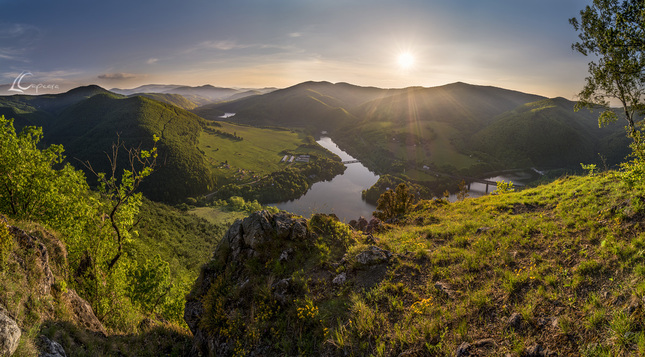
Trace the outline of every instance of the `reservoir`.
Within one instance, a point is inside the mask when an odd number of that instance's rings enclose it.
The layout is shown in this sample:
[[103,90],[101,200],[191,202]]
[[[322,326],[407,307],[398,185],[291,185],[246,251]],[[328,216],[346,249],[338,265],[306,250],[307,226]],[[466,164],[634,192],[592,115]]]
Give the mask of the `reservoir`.
[[[369,219],[376,207],[364,201],[361,196],[362,192],[372,186],[378,180],[379,176],[374,174],[359,162],[346,165],[345,173],[335,176],[331,181],[317,182],[302,196],[298,199],[280,203],[270,204],[286,211],[292,212],[307,218],[316,213],[335,213],[341,221],[348,222],[353,219],[357,219],[361,216]],[[328,137],[322,137],[317,143],[339,156],[344,161],[356,160],[351,156],[343,151]]]

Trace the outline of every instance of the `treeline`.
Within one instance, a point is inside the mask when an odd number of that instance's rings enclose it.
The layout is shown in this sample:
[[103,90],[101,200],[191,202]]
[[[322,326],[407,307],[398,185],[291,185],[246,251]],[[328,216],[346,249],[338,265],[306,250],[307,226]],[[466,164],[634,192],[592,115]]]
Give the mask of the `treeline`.
[[244,140],[243,137],[239,136],[235,133],[232,134],[227,132],[215,129],[209,128],[211,127],[207,127],[203,129],[208,133],[220,136],[221,137],[231,139],[236,141],[240,141]]
[[311,155],[310,162],[305,164],[299,164],[270,174],[253,184],[240,185],[236,184],[229,184],[221,187],[215,195],[215,199],[226,199],[232,196],[237,196],[242,197],[246,200],[256,200],[263,204],[290,200],[298,198],[308,191],[312,183],[322,180],[330,180],[337,175],[343,173],[346,168],[342,162],[315,155]]

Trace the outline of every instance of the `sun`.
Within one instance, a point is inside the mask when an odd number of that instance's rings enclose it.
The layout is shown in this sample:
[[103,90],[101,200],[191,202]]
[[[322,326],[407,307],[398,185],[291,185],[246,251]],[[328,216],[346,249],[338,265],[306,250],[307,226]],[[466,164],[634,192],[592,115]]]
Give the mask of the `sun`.
[[410,69],[414,64],[415,60],[414,56],[409,52],[404,52],[400,54],[399,53],[397,60],[398,64],[401,69],[406,70]]

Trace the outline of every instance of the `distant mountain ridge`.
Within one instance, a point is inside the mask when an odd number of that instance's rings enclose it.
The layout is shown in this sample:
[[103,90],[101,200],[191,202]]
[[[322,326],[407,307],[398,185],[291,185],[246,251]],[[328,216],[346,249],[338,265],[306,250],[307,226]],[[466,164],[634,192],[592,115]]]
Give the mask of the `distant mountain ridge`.
[[[434,167],[435,170],[473,174],[528,165],[555,167],[574,167],[581,160],[597,160],[598,153],[604,150],[613,165],[623,159],[626,151],[622,149],[622,129],[616,126],[599,131],[593,115],[573,112],[573,102],[562,103],[565,99],[559,99],[558,110],[545,108],[555,120],[551,127],[542,119],[549,140],[531,141],[534,147],[547,146],[566,149],[566,156],[547,148],[526,150],[527,144],[511,131],[498,129],[505,126],[524,133],[529,126],[536,130],[536,124],[522,114],[522,106],[549,99],[543,96],[489,86],[473,85],[461,82],[434,87],[411,87],[399,89],[387,89],[357,86],[345,83],[316,82],[310,81],[269,93],[196,108],[192,112],[212,120],[226,111],[237,114],[228,120],[259,126],[271,125],[305,129],[313,133],[326,130],[346,151],[360,159],[372,169],[381,172],[388,172],[398,167]],[[575,141],[583,145],[575,153],[567,145]],[[504,132],[507,136],[502,140],[495,133]],[[543,133],[537,133],[532,138],[540,137]],[[499,150],[501,141],[505,150]]]
[[[161,95],[181,95],[198,106],[201,106],[216,102],[239,99],[248,96],[267,93],[276,89],[274,88],[259,88],[255,89],[241,88],[232,88],[218,87],[208,84],[200,86],[172,85],[153,84],[145,85],[130,89],[113,88],[110,91],[115,93],[129,96],[134,95],[146,95],[152,98],[151,94],[157,94],[157,98]],[[194,108],[183,108],[185,109],[193,109]]]
[[130,147],[152,148],[154,134],[161,138],[158,144],[160,164],[150,178],[143,183],[142,189],[149,198],[169,202],[177,202],[209,191],[213,185],[211,173],[203,154],[197,147],[197,140],[204,119],[174,105],[139,96],[128,97],[110,92],[98,86],[85,86],[61,94],[40,96],[22,96],[0,97],[0,114],[8,118],[14,118],[17,129],[29,125],[42,126],[44,131],[44,144],[64,144],[65,154],[71,163],[83,169],[81,162],[88,161],[99,171],[108,172],[105,153],[110,152],[117,135]]
[[[595,113],[573,111],[574,103],[563,98],[552,98],[495,87],[474,85],[459,82],[436,87],[414,87],[390,89],[357,86],[352,84],[308,81],[287,88],[245,91],[208,85],[197,87],[166,85],[148,85],[132,89],[158,92],[152,93],[120,95],[96,86],[80,87],[58,95],[24,96],[17,95],[0,97],[0,114],[16,119],[16,126],[37,125],[57,134],[44,137],[47,142],[66,136],[61,119],[70,120],[68,135],[75,128],[98,130],[79,120],[78,113],[86,112],[107,122],[117,120],[109,116],[136,117],[126,131],[139,127],[155,127],[155,121],[175,115],[188,123],[197,122],[203,119],[220,120],[223,113],[235,113],[228,121],[255,126],[282,127],[317,134],[324,130],[346,151],[360,160],[372,170],[381,173],[399,173],[417,181],[433,181],[435,172],[473,176],[492,171],[529,167],[553,168],[578,167],[580,162],[599,163],[600,153],[610,166],[622,161],[628,152],[623,130],[619,125],[598,129]],[[204,158],[185,145],[195,139],[185,139],[179,156],[195,164]],[[206,174],[206,170],[190,168],[191,180]],[[199,191],[211,185],[207,179],[201,180]],[[70,150],[81,150],[82,145],[72,144]],[[194,128],[182,134],[192,138]],[[87,100],[100,95],[102,100]],[[96,137],[87,143],[90,148]],[[219,102],[218,97],[230,97]],[[118,107],[130,108],[121,112]]]

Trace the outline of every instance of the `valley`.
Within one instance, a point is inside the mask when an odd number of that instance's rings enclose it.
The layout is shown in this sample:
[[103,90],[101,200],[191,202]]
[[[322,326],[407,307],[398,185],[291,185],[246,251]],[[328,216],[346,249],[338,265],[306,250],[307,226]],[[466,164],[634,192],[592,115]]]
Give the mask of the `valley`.
[[[116,93],[93,85],[60,94],[0,97],[0,111],[19,130],[34,125],[42,128],[41,134],[11,138],[10,122],[3,120],[9,140],[43,140],[32,151],[64,147],[63,157],[49,165],[79,180],[44,195],[65,196],[44,202],[46,216],[7,215],[7,234],[20,248],[3,260],[14,270],[0,270],[0,285],[23,286],[16,295],[0,294],[20,323],[54,340],[65,340],[65,349],[81,355],[145,355],[149,352],[176,355],[213,352],[234,355],[226,341],[235,341],[239,354],[337,354],[348,348],[357,356],[382,351],[386,356],[420,350],[437,355],[453,354],[466,339],[480,352],[522,351],[547,330],[555,335],[539,341],[566,355],[602,335],[569,325],[571,321],[590,318],[579,312],[596,304],[606,320],[587,324],[613,325],[625,303],[600,302],[588,289],[611,289],[618,297],[631,294],[620,287],[639,274],[635,250],[641,243],[604,238],[614,251],[630,259],[609,286],[595,276],[606,277],[619,265],[595,235],[619,236],[628,231],[640,235],[638,202],[628,200],[631,190],[611,168],[624,161],[629,151],[622,127],[597,128],[595,113],[573,111],[573,102],[496,88],[457,83],[433,88],[384,89],[325,82],[306,82],[289,88],[253,91],[155,86]],[[140,186],[143,196],[134,196],[116,216],[128,237],[121,243],[110,229],[108,206],[123,194],[105,194],[83,162],[90,162],[97,171],[126,172],[139,163],[107,160],[116,139],[133,148],[153,151],[158,163]],[[37,292],[38,282],[23,283],[24,275],[37,279],[32,267],[17,269],[28,250],[18,230],[49,247],[54,257],[52,292]],[[69,290],[86,298],[102,335],[86,334],[80,325],[87,323],[66,301]],[[412,202],[404,213],[379,220],[385,209],[376,202],[388,194]],[[459,182],[463,178],[516,181],[518,192],[502,191],[490,196],[479,182]],[[538,319],[556,319],[537,305],[559,309],[561,325],[537,326]],[[581,162],[605,172],[579,177],[566,174],[582,172]],[[11,194],[0,190],[3,213],[12,212]],[[115,248],[126,253],[111,273],[109,259]],[[36,343],[29,340],[18,353],[33,354]],[[28,295],[48,302],[30,310]],[[16,163],[23,159],[14,152],[0,152]],[[525,322],[504,322],[519,311]],[[77,218],[60,219],[57,209]],[[127,175],[113,178],[128,186]],[[138,339],[159,341],[154,348]],[[70,187],[77,192],[73,200],[66,196]],[[558,345],[565,336],[577,342]],[[68,248],[60,252],[58,235]],[[550,255],[553,244],[557,244],[557,258]],[[553,301],[570,301],[566,309]],[[25,168],[39,161],[21,163]]]

